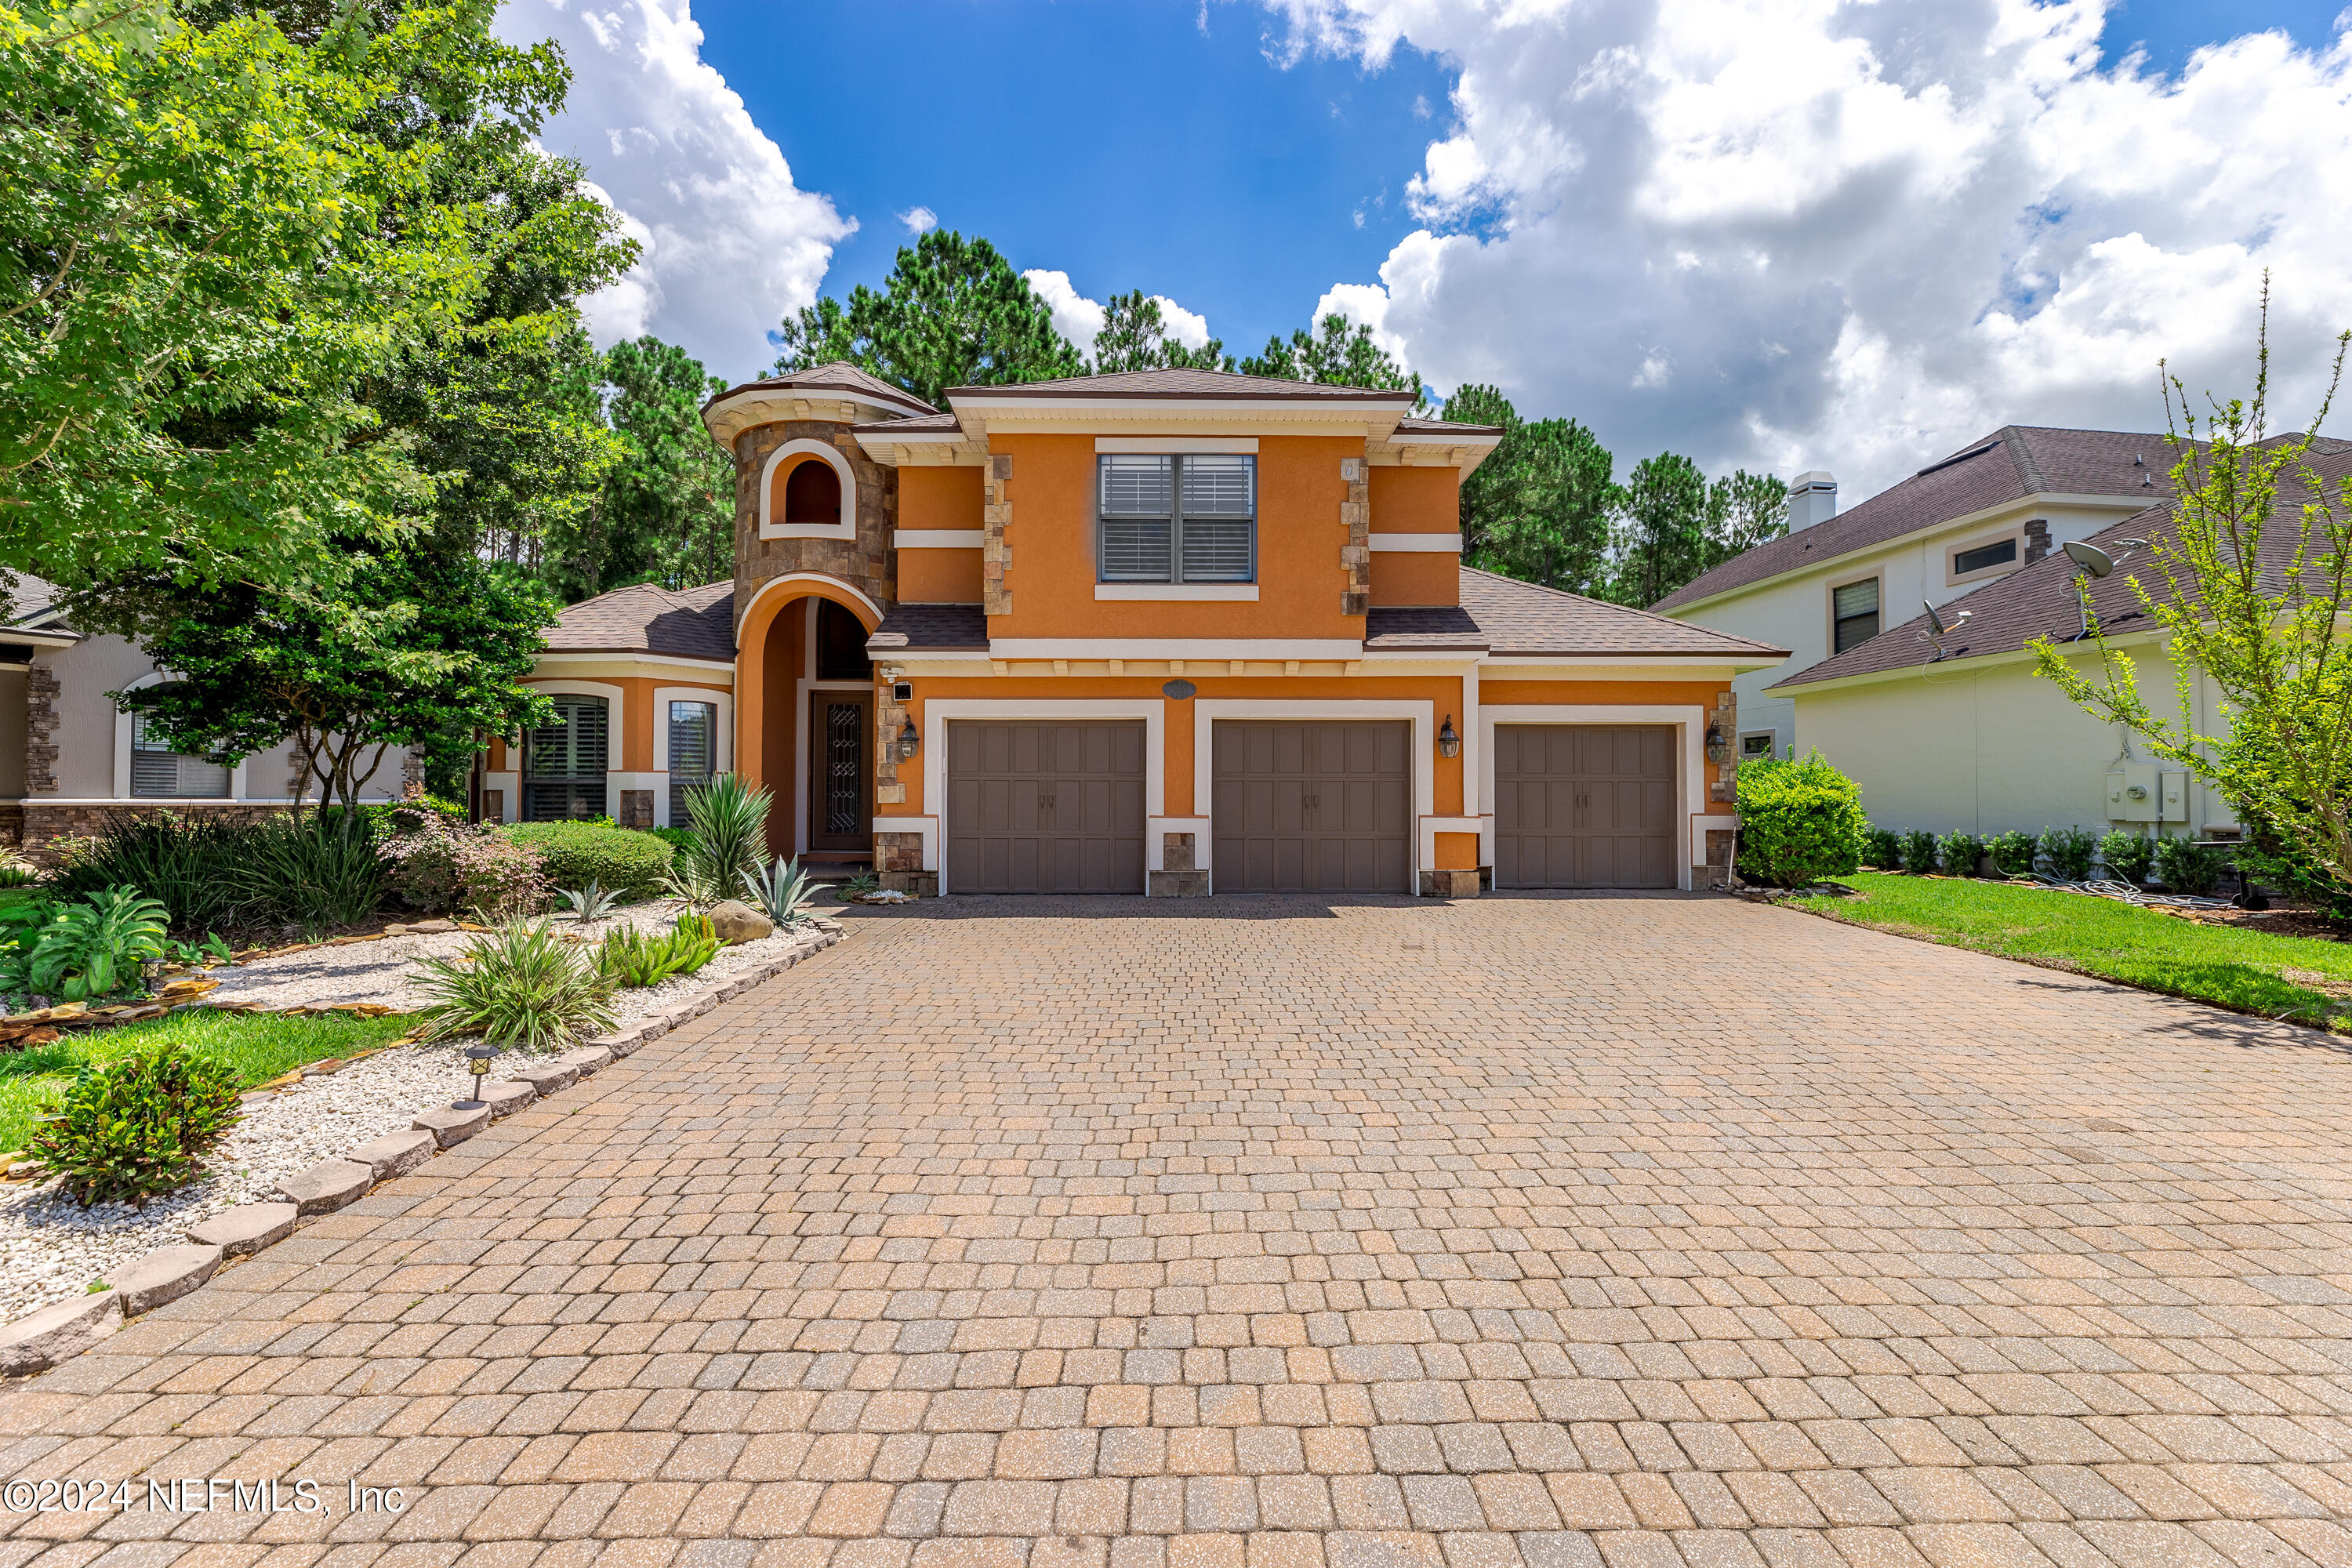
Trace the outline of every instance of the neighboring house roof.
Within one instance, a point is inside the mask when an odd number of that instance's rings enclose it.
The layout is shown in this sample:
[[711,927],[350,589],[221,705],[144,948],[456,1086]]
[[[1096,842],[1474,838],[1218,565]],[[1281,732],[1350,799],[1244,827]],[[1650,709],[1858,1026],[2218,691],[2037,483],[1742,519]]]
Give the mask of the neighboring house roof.
[[16,574],[16,585],[0,625],[0,642],[18,647],[65,647],[80,640],[83,635],[74,630],[67,620],[58,592],[51,584],[29,574]]
[[705,408],[752,391],[805,390],[820,395],[849,394],[925,416],[937,412],[932,405],[902,389],[845,362],[834,363],[733,385],[706,400]]
[[954,387],[945,395],[950,403],[1000,397],[1067,396],[1091,398],[1260,398],[1277,397],[1399,403],[1409,407],[1420,399],[1417,392],[1286,380],[1197,369],[1164,369],[1011,384]]
[[[2077,637],[2081,625],[2073,560],[2061,551],[1937,608],[1947,627],[1954,627],[1964,611],[1969,619],[1943,637],[1945,663],[2018,653],[2042,636],[2061,643]],[[2151,565],[2147,548],[2121,544],[2124,540],[2171,537],[2174,510],[2168,501],[2112,525],[2087,540],[2117,560],[2117,569],[2106,578],[2092,580],[2091,605],[2102,626],[2117,635],[2155,629],[2130,581]],[[1923,614],[1835,656],[1788,676],[1767,689],[1780,691],[1851,677],[1925,667],[1935,658],[1936,645],[1928,617]],[[2284,487],[2265,529],[2260,555],[2273,571],[2288,558],[2299,536],[2300,510],[2308,494]],[[2330,489],[2352,474],[2352,443],[2325,440],[2315,444],[2314,468]],[[2161,577],[2150,577],[2151,593],[2162,597]]]
[[989,643],[986,613],[978,604],[901,604],[889,608],[867,643],[868,651],[877,653],[904,649],[961,650],[985,649]]
[[2106,496],[2155,502],[2170,497],[2171,452],[2163,435],[2008,426],[1963,447],[1849,510],[1727,560],[1652,606],[1666,612],[1792,572],[1810,568],[1930,527],[2040,494]]
[[1366,647],[1385,649],[1485,647],[1498,655],[1693,654],[1769,659],[1786,658],[1786,649],[1651,613],[1575,595],[1465,566],[1459,570],[1460,607],[1374,608],[1368,616]]
[[648,584],[620,588],[567,607],[545,636],[548,651],[643,653],[726,662],[735,658],[732,581],[722,581],[676,592]]

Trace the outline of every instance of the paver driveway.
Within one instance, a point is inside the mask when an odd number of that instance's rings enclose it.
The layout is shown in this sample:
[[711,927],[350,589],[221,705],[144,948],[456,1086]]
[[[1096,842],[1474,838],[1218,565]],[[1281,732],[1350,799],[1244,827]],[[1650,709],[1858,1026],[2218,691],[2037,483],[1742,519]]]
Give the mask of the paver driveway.
[[[0,1562],[131,1564],[640,1565],[709,1568],[1024,1563],[1037,1568],[1285,1568],[1311,1564],[2352,1563],[2352,1201],[2345,1150],[2352,1068],[2320,1036],[1722,899],[1155,904],[970,901],[859,921],[856,939],[323,1222],[0,1402],[16,1476],[320,1479],[328,1511],[20,1513]],[[401,1513],[347,1513],[352,1480],[404,1490]]]

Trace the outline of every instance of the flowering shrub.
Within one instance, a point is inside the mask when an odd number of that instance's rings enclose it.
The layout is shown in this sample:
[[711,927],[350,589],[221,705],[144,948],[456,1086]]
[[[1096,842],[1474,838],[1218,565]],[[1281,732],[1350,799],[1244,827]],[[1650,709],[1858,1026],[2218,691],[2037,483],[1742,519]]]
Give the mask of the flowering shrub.
[[520,917],[536,910],[546,899],[547,888],[539,854],[530,846],[515,843],[487,828],[436,817],[383,842],[379,852],[391,868],[391,889],[408,906],[435,913],[478,911],[498,921]]

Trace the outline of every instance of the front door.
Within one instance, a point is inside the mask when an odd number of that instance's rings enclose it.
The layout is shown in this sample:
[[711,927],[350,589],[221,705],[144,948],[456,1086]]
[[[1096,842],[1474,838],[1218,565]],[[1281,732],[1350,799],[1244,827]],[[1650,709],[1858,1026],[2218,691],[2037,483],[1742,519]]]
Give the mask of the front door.
[[811,691],[811,722],[808,844],[812,852],[870,851],[871,847],[870,691]]

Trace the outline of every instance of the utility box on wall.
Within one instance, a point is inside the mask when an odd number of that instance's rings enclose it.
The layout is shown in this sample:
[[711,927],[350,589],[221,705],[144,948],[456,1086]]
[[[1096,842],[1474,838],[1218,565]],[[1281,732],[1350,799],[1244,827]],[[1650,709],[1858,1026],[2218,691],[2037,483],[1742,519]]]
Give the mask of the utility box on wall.
[[2181,771],[2160,770],[2153,763],[2126,763],[2107,773],[2107,819],[2117,822],[2182,823],[2187,822],[2187,773]]

